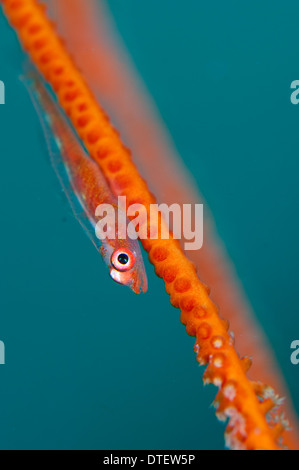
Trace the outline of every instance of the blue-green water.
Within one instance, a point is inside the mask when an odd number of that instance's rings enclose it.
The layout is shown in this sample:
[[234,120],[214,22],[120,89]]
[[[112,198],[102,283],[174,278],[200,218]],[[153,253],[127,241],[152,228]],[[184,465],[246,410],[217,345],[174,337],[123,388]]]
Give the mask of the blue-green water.
[[[187,336],[179,320],[179,312],[171,307],[163,286],[148,262],[149,292],[139,297],[111,281],[103,263],[73,217],[51,167],[37,117],[18,77],[21,72],[22,54],[15,35],[0,12],[0,78],[6,85],[6,104],[0,107],[1,280],[0,285],[0,338],[6,345],[6,364],[0,366],[0,448],[117,449],[215,449],[223,447],[223,425],[217,422],[211,405],[216,389],[202,387],[202,369],[198,367],[192,348],[195,340]],[[214,215],[218,229],[256,313],[272,344],[299,412],[299,368],[290,363],[290,342],[299,338],[298,301],[298,235],[299,107],[290,103],[290,83],[299,78],[298,5],[296,1],[206,2],[109,0],[109,4],[119,30],[169,129],[186,166],[191,170]]]

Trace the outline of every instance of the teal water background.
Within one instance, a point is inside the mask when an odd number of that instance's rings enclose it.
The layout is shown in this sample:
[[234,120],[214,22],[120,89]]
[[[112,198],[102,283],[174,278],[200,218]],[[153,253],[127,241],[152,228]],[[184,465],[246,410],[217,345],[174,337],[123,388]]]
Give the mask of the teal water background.
[[[0,191],[1,197],[0,302],[0,338],[6,345],[6,364],[0,366],[0,449],[216,449],[223,448],[223,424],[217,422],[211,405],[216,389],[202,386],[203,369],[198,367],[192,349],[195,340],[187,336],[179,320],[179,312],[170,305],[161,280],[157,278],[148,262],[149,292],[139,297],[111,281],[104,265],[71,213],[49,161],[37,117],[26,92],[19,79],[23,57],[15,35],[0,11],[0,78],[6,85],[6,104],[0,107]],[[299,412],[299,368],[290,363],[290,342],[299,337],[298,296],[298,235],[299,107],[290,103],[290,83],[299,78],[298,1],[170,1],[109,0],[109,5],[119,30],[143,79],[155,101],[185,163],[194,176],[213,213],[219,233],[226,246],[253,307],[273,347]]]

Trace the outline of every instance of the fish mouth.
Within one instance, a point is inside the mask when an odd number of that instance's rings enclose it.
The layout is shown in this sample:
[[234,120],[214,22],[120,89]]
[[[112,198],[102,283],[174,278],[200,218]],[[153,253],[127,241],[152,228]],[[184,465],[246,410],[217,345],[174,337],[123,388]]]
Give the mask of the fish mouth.
[[110,272],[111,278],[116,282],[127,286],[136,294],[140,294],[141,292],[145,293],[148,289],[148,285],[146,276],[139,275],[135,272],[121,272],[111,267]]

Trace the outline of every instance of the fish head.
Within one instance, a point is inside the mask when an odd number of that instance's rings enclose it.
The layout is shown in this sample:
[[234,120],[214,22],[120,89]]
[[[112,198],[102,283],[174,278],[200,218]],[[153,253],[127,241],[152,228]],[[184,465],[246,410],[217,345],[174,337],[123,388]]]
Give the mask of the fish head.
[[121,246],[112,247],[110,246],[101,249],[103,257],[109,268],[111,278],[116,282],[128,286],[134,293],[138,294],[142,292],[146,292],[148,286],[146,273],[141,252],[137,240],[133,243],[125,243]]

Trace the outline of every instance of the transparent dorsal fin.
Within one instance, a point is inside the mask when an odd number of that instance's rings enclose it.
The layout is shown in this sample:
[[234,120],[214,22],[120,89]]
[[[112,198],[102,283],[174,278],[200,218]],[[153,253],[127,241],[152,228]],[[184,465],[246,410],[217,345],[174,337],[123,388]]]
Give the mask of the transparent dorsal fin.
[[[71,151],[77,153],[80,157],[90,160],[82,146],[79,142],[67,119],[44,84],[43,80],[36,70],[30,64],[25,64],[25,75],[21,76],[20,79],[27,89],[29,93],[40,120],[47,145],[52,165],[69,202],[75,216],[98,251],[100,251],[101,242],[96,236],[94,214],[90,214],[80,194],[77,189],[74,175],[67,163],[67,152]],[[61,136],[55,135],[54,128],[59,126]]]

